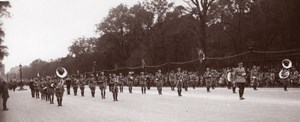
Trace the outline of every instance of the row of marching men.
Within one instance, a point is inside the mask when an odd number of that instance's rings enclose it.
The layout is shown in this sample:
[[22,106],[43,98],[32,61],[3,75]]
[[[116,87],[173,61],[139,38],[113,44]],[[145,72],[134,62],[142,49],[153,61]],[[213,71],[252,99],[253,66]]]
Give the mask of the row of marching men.
[[29,85],[31,92],[32,99],[33,98],[44,100],[48,102],[50,102],[50,104],[54,104],[54,96],[56,96],[57,100],[57,102],[58,106],[62,106],[62,101],[64,90],[63,84],[65,84],[59,79],[61,78],[53,77],[48,77],[44,79],[33,78],[29,81]]
[[109,74],[107,77],[102,71],[99,75],[97,74],[90,74],[89,76],[77,75],[74,77],[69,77],[66,79],[67,93],[69,96],[71,92],[71,86],[73,89],[74,95],[77,96],[77,92],[80,90],[82,96],[84,96],[85,90],[84,85],[88,85],[91,92],[91,96],[95,98],[95,93],[96,87],[100,89],[102,99],[105,99],[107,86],[109,90],[113,95],[114,101],[118,101],[118,91],[123,92],[124,86],[128,86],[129,93],[133,93],[132,88],[137,82],[141,89],[141,94],[146,94],[146,89],[150,90],[152,83],[153,82],[157,89],[158,94],[162,96],[162,88],[167,82],[170,84],[172,92],[177,88],[178,96],[182,96],[181,93],[182,89],[187,90],[190,83],[195,89],[196,82],[200,78],[194,73],[187,73],[186,71],[182,71],[179,67],[176,72],[172,72],[167,75],[162,74],[161,70],[158,70],[154,75],[148,74],[143,73],[145,72],[140,72],[138,75],[133,72],[129,72],[127,76],[125,76],[121,73],[117,74]]

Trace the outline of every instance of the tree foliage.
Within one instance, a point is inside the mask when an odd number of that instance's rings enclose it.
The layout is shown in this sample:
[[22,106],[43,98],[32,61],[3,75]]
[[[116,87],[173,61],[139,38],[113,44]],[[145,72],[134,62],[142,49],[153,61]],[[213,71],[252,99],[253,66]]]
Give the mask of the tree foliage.
[[[300,15],[299,0],[293,0],[286,1],[278,0],[186,0],[189,6],[177,5],[166,0],[146,0],[130,7],[126,5],[122,4],[110,9],[108,15],[100,22],[96,26],[98,32],[101,37],[81,38],[76,39],[73,44],[69,47],[70,55],[53,61],[47,62],[38,60],[33,62],[29,68],[33,77],[37,72],[43,73],[46,75],[54,74],[55,68],[62,66],[66,67],[70,73],[83,72],[89,72],[93,70],[95,60],[96,64],[96,70],[107,69],[113,69],[117,65],[118,67],[133,66],[141,66],[141,60],[144,59],[147,65],[157,65],[169,61],[178,62],[187,61],[198,58],[197,51],[198,47],[204,49],[207,56],[212,57],[221,57],[247,51],[251,42],[255,50],[282,50],[299,48],[299,35],[300,29],[299,22]],[[212,65],[220,64],[222,61],[213,61]],[[225,64],[232,60],[224,60]],[[195,68],[195,64],[189,67]]]

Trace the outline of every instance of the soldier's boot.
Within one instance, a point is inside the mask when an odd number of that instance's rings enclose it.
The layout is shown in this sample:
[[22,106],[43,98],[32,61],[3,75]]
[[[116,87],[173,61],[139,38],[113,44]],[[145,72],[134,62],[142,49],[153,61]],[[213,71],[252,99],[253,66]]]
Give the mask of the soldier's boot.
[[118,101],[118,93],[116,93],[116,97],[115,95],[116,98],[116,101]]
[[60,105],[60,101],[58,97],[57,99],[58,107]]
[[207,88],[207,92],[210,92],[210,88],[208,86]]
[[182,90],[179,91],[180,96],[183,96],[181,94]]
[[287,86],[284,86],[284,91],[288,91],[287,88]]
[[60,106],[62,106],[62,97],[60,100]]
[[232,89],[234,94],[235,92],[236,94],[236,87],[234,87]]
[[105,100],[106,92],[104,89],[103,95],[104,93],[103,97]]
[[115,93],[113,93],[113,101],[115,101]]

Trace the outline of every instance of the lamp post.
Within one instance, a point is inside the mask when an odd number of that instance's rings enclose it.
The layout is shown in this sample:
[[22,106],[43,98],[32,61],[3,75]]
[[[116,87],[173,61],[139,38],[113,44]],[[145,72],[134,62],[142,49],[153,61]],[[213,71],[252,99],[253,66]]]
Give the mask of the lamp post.
[[93,67],[94,77],[96,77],[96,61],[93,62],[94,66]]
[[20,86],[19,91],[22,90],[27,90],[23,88],[24,84],[22,80],[22,65],[20,63],[19,67],[20,69]]

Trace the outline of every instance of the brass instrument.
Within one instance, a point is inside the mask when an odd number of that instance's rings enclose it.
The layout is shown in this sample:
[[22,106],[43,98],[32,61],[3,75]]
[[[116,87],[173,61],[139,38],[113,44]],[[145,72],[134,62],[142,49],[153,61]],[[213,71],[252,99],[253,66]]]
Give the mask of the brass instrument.
[[291,60],[287,59],[284,59],[282,62],[283,69],[279,72],[279,78],[281,79],[285,79],[289,77],[291,73],[290,73],[289,69],[292,67],[292,63]]

